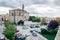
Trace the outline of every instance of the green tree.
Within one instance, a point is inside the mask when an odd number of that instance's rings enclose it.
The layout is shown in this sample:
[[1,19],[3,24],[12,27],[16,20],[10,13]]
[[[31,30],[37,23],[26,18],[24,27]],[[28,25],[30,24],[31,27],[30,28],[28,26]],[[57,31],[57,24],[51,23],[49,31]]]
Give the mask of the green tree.
[[6,30],[5,28],[4,34],[9,40],[13,40],[14,35],[16,32],[16,30],[12,23],[8,21],[6,21],[5,24]]
[[40,22],[40,18],[34,17],[36,16],[30,16],[29,19],[29,21],[36,22]]

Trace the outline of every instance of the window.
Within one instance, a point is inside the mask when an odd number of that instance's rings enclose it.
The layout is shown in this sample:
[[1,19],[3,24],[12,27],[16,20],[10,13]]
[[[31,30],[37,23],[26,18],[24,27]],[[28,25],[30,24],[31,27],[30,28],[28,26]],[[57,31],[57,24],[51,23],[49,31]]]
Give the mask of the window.
[[3,22],[3,17],[2,20]]
[[12,15],[13,17],[13,12]]
[[19,17],[21,15],[19,12]]

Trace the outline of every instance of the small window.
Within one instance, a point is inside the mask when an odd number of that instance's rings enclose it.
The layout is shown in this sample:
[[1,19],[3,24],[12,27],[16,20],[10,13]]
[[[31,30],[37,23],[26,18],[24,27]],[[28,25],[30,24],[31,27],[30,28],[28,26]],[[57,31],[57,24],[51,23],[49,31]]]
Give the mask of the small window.
[[19,12],[19,17],[21,15]]
[[3,17],[2,20],[3,22]]
[[13,12],[12,15],[13,17]]

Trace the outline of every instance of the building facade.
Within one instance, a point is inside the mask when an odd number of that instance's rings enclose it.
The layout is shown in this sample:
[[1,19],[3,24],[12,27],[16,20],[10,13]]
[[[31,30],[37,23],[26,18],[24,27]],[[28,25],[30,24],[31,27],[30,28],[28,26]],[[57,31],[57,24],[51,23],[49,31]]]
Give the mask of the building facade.
[[2,16],[0,14],[0,25],[2,25]]
[[22,9],[16,9],[12,10],[9,10],[9,21],[13,22],[14,24],[14,22],[17,23],[21,20],[24,21],[28,21],[29,17],[29,13],[26,11]]

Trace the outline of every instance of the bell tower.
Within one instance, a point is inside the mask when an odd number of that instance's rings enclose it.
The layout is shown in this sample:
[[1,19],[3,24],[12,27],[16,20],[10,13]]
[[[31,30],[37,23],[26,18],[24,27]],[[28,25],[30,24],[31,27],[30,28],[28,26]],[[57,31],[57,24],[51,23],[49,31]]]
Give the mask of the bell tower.
[[24,10],[24,4],[22,4],[22,10]]

